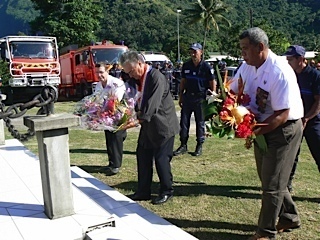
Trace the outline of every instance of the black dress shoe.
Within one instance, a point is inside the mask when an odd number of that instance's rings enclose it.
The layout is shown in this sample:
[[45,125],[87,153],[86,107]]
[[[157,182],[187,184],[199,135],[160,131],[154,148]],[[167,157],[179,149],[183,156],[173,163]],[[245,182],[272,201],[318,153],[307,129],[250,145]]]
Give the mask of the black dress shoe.
[[191,153],[192,156],[200,156],[202,153],[202,144],[197,144],[195,151],[196,152]]
[[112,166],[108,166],[103,168],[102,167],[102,171],[108,176],[116,175],[118,172],[119,174],[120,168],[110,167]]
[[165,195],[160,195],[153,200],[152,203],[155,204],[161,204],[165,203],[173,197],[173,195],[171,194],[163,194]]
[[173,155],[176,156],[181,155],[187,152],[188,151],[187,146],[188,145],[182,144],[177,150],[173,152]]
[[149,195],[143,195],[135,193],[133,194],[127,195],[127,197],[135,201],[143,201],[150,200],[151,198],[151,196]]

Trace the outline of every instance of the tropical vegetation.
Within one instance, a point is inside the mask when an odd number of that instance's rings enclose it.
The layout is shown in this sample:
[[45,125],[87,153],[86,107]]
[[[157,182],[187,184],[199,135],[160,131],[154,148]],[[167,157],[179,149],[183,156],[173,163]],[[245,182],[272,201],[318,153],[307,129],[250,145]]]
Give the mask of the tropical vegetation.
[[[71,44],[85,45],[93,41],[110,40],[116,43],[122,41],[132,49],[141,50],[163,51],[173,59],[177,59],[177,13],[180,18],[180,45],[182,61],[187,56],[189,43],[196,42],[204,43],[207,52],[224,52],[236,57],[240,55],[238,48],[238,36],[241,31],[251,26],[258,26],[264,29],[269,35],[272,49],[277,53],[282,53],[289,44],[300,44],[310,51],[318,51],[320,47],[320,1],[316,0],[185,0],[112,0],[105,1],[85,0],[2,0],[0,4],[0,21],[10,23],[0,28],[0,36],[11,34],[47,34],[56,36],[61,47]],[[195,10],[193,16],[189,14],[191,9]],[[182,9],[178,14],[177,9]]]
[[214,30],[219,31],[219,26],[218,22],[222,21],[220,22],[227,24],[230,28],[231,22],[223,15],[229,11],[229,7],[221,0],[198,0],[193,3],[191,8],[185,9],[186,17],[190,19],[188,24],[194,24],[199,22],[203,24],[204,29],[203,50],[204,52],[205,48],[206,38],[212,24]]

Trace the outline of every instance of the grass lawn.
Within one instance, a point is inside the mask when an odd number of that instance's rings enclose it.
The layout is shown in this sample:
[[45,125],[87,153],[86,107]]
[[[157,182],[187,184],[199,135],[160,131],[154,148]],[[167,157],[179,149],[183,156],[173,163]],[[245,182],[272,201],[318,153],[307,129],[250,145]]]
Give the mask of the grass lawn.
[[[204,145],[203,154],[199,157],[194,157],[189,154],[172,158],[172,170],[174,178],[175,197],[165,205],[153,205],[148,201],[139,203],[146,208],[152,211],[198,238],[202,240],[244,240],[254,233],[256,226],[261,203],[260,199],[261,193],[252,150],[244,149],[244,139],[228,140],[224,139],[208,138]],[[107,176],[99,172],[100,167],[108,164],[105,146],[104,132],[94,132],[73,127],[69,132],[69,140],[71,164],[78,166],[123,194],[133,193],[137,184],[137,177],[135,151],[138,132],[133,130],[128,131],[128,136],[125,142],[123,164],[120,174],[113,176]],[[301,156],[294,182],[294,198],[299,210],[302,223],[301,228],[290,233],[281,234],[277,239],[288,240],[303,240],[320,239],[320,176],[315,163],[304,141]],[[57,102],[55,106],[56,113],[65,112],[71,112],[74,102]],[[23,144],[33,152],[37,154],[37,140],[33,138]],[[191,134],[188,147],[191,152],[196,146],[195,136]],[[154,173],[153,193],[156,197],[158,189],[158,181],[156,173]],[[176,136],[175,149],[180,144]]]

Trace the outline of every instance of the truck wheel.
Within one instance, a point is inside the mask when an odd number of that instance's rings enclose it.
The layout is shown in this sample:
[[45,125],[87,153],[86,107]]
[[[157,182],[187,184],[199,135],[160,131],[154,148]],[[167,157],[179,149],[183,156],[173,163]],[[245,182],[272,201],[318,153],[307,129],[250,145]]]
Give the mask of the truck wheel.
[[86,84],[82,84],[81,87],[81,96],[82,98],[90,94],[90,91],[87,85]]
[[66,98],[69,99],[70,97],[70,90],[68,88],[65,93]]

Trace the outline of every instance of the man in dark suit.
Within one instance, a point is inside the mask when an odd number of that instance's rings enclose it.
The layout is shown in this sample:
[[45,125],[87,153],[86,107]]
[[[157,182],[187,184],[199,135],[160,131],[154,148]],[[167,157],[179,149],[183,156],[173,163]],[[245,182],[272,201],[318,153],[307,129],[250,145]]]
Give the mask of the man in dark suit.
[[129,196],[132,200],[147,200],[151,199],[151,187],[153,171],[153,160],[154,160],[160,183],[159,195],[151,202],[154,204],[161,204],[166,202],[173,197],[173,190],[172,183],[173,181],[170,162],[173,155],[174,138],[179,130],[179,124],[175,109],[174,103],[170,92],[169,83],[161,72],[145,63],[143,57],[138,53],[134,51],[128,51],[121,55],[120,60],[120,64],[125,72],[131,77],[137,80],[138,90],[141,94],[137,104],[137,120],[128,124],[127,128],[133,127],[140,123],[141,127],[138,140],[137,150],[138,180],[138,188],[136,192]]

